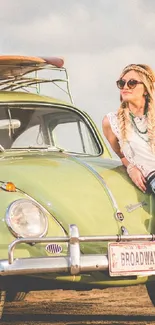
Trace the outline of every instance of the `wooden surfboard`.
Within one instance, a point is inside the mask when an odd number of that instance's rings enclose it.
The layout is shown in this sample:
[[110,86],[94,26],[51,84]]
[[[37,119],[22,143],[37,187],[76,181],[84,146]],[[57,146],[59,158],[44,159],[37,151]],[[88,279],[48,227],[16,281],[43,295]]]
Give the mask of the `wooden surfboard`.
[[52,57],[35,57],[25,56],[7,55],[3,55],[5,56],[0,56],[0,79],[7,79],[16,77],[21,76],[26,74],[40,69],[47,65],[50,65],[54,67],[59,68],[63,67],[64,61],[62,58]]

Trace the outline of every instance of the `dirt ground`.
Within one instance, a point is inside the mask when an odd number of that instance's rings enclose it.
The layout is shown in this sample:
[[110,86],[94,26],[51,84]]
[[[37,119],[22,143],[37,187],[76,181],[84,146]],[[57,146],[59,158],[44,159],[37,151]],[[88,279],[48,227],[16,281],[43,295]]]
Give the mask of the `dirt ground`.
[[139,285],[141,286],[122,288],[113,288],[102,290],[94,290],[86,292],[66,291],[61,290],[33,292],[29,293],[24,301],[19,303],[16,302],[12,303],[7,303],[4,312],[3,318],[1,322],[2,325],[37,325],[41,324],[46,325],[52,324],[53,325],[85,325],[89,324],[98,325],[102,324],[107,325],[142,325],[155,324],[155,309],[149,299],[145,286]]

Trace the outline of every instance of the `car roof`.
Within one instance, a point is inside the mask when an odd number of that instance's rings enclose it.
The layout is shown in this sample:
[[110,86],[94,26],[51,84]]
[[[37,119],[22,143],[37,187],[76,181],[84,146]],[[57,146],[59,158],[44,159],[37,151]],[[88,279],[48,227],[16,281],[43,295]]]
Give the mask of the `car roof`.
[[27,93],[19,91],[20,92],[4,91],[0,91],[0,103],[4,103],[19,102],[30,102],[51,103],[64,105],[69,106],[73,108],[73,105],[68,102],[62,101],[62,100],[47,96],[37,94],[33,93]]

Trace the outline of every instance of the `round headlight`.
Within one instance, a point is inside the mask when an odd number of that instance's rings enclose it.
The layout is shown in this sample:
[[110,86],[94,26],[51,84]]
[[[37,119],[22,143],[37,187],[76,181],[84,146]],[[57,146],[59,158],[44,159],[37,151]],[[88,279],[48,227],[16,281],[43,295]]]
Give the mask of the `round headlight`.
[[6,221],[8,226],[12,232],[16,237],[42,237],[47,232],[48,224],[47,218],[42,208],[34,202],[30,200],[24,199],[20,199],[16,201],[15,201],[8,207],[6,215]]

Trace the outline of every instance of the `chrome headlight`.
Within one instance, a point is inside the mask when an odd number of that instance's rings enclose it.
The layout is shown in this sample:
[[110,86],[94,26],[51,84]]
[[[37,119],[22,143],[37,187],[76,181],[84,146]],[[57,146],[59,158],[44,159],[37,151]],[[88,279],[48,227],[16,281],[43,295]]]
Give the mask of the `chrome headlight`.
[[42,237],[47,232],[48,224],[47,217],[45,214],[43,209],[37,204],[33,201],[25,199],[20,199],[15,201],[8,207],[6,215],[6,221],[8,226],[13,234],[17,237]]

